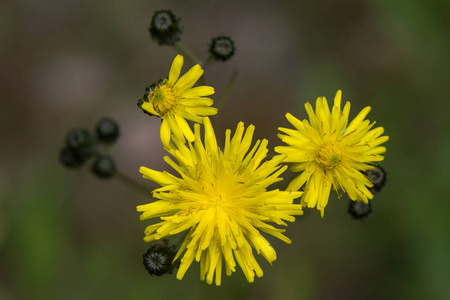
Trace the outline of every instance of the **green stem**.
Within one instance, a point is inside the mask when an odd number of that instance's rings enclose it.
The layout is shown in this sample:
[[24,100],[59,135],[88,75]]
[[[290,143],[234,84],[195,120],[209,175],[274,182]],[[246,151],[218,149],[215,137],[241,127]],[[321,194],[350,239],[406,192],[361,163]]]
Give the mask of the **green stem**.
[[216,61],[212,55],[209,55],[207,59],[206,59],[204,64],[203,64],[202,68],[205,70],[207,66],[211,65]]
[[186,47],[180,42],[178,41],[179,42],[175,42],[174,46],[180,54],[184,56],[193,64],[198,64],[201,66],[203,65],[202,61]]
[[237,70],[234,70],[226,86],[224,91],[219,99],[217,106],[218,111],[221,111],[225,105],[235,81],[238,75],[238,74]]
[[103,144],[102,146],[103,154],[109,156],[111,156],[111,153],[114,145],[107,144]]
[[151,195],[150,194],[150,189],[142,185],[120,171],[116,169],[115,173],[115,177],[120,180],[127,185],[143,193],[147,196]]

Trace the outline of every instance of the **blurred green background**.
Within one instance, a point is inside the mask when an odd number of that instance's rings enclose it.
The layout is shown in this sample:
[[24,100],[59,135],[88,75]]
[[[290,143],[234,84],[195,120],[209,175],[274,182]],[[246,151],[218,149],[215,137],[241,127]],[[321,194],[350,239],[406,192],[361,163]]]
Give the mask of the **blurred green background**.
[[[2,2],[0,19],[0,299],[450,299],[450,227],[448,191],[450,156],[450,130],[448,97],[450,60],[450,2],[446,0],[252,1],[155,1],[22,0]],[[143,114],[135,105],[146,87],[166,75],[176,52],[171,47],[160,47],[150,40],[147,29],[154,10],[171,9],[182,18],[185,29],[182,42],[201,57],[205,57],[210,38],[222,33],[235,39],[237,52],[231,61],[210,66],[205,72],[208,83],[216,88],[216,98],[222,93],[233,70],[239,70],[239,75],[226,106],[215,118],[220,141],[226,128],[234,128],[239,121],[256,125],[256,138],[268,138],[270,148],[281,143],[276,137],[278,126],[290,126],[284,117],[286,111],[305,119],[304,103],[325,95],[331,102],[338,89],[342,89],[344,99],[352,102],[352,119],[365,105],[373,108],[368,118],[384,128],[390,137],[384,167],[388,172],[388,185],[374,200],[374,215],[365,222],[353,220],[347,212],[348,198],[331,197],[323,221],[317,211],[305,209],[305,214],[286,229],[293,242],[290,246],[271,238],[279,259],[271,266],[259,257],[265,275],[249,285],[240,271],[223,278],[221,287],[210,286],[199,280],[199,267],[194,264],[181,282],[173,276],[150,277],[142,265],[142,255],[148,247],[142,240],[147,222],[140,222],[135,206],[151,199],[114,180],[98,180],[89,171],[89,166],[78,171],[64,169],[57,160],[66,132],[73,127],[93,128],[101,117],[110,116],[120,122],[122,135],[112,154],[121,170],[152,189],[152,184],[140,178],[138,170],[141,165],[161,170],[168,168],[163,161],[164,154],[159,138],[159,120]]]

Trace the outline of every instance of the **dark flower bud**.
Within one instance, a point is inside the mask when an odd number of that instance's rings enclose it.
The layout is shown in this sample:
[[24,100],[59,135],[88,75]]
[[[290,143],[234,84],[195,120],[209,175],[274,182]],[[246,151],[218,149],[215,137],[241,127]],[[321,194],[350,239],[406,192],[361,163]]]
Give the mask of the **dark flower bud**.
[[172,274],[173,270],[179,266],[179,262],[173,262],[177,252],[176,248],[173,244],[172,246],[166,245],[157,244],[149,247],[147,251],[143,256],[143,263],[146,270],[153,276],[161,276],[165,274]]
[[104,143],[107,144],[111,144],[115,142],[119,136],[120,135],[119,128],[118,124],[113,120],[110,118],[105,118],[101,119],[97,125],[96,130],[97,137],[99,141]]
[[115,171],[116,170],[114,161],[109,157],[104,155],[99,155],[95,160],[92,165],[91,171],[98,177],[101,178],[109,178],[113,176]]
[[353,219],[358,220],[365,220],[369,218],[373,211],[372,210],[372,203],[369,199],[367,204],[362,201],[352,201],[351,199],[349,206],[348,212],[352,215]]
[[229,59],[233,56],[235,52],[235,48],[233,40],[229,37],[224,35],[220,35],[212,39],[211,43],[209,46],[209,51],[212,56],[217,60],[223,61],[223,62],[228,60]]
[[373,184],[373,187],[369,188],[372,193],[381,191],[381,189],[385,186],[387,175],[386,171],[380,166],[376,166],[376,169],[366,171],[365,174],[368,178]]
[[149,30],[152,38],[160,45],[173,45],[180,40],[183,31],[183,27],[180,18],[172,13],[172,11],[168,10],[162,10],[156,12],[153,16]]
[[75,151],[68,147],[66,147],[61,150],[59,157],[60,161],[65,167],[70,168],[75,168],[79,167],[84,163],[84,159],[78,156],[78,155]]
[[85,160],[92,156],[96,151],[96,141],[92,133],[85,129],[76,128],[69,131],[66,137],[66,146],[72,150],[83,160]]

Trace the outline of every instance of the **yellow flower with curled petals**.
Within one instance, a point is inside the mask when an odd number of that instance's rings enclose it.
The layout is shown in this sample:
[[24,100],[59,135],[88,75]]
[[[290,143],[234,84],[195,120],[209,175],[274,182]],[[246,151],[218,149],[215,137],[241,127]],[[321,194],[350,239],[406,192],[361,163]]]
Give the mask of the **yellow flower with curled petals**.
[[187,73],[180,77],[181,69],[183,65],[183,56],[177,55],[173,62],[167,79],[161,80],[147,88],[144,97],[138,101],[138,107],[142,109],[145,113],[161,117],[162,121],[160,130],[160,134],[162,143],[165,147],[169,146],[171,136],[181,141],[187,140],[193,143],[194,139],[194,135],[186,119],[199,123],[203,122],[201,117],[215,115],[218,109],[210,107],[213,103],[212,99],[205,97],[214,94],[214,87],[204,86],[192,87],[203,74],[203,70],[198,64],[192,67]]
[[283,179],[279,177],[288,167],[279,165],[285,157],[281,156],[263,162],[268,151],[267,140],[258,140],[251,149],[254,128],[251,124],[245,131],[244,124],[240,122],[233,137],[230,130],[226,131],[225,146],[223,152],[218,146],[209,118],[204,117],[203,122],[205,131],[203,144],[200,135],[200,125],[195,123],[195,142],[186,144],[174,139],[175,144],[171,143],[169,151],[177,162],[166,156],[165,161],[179,173],[181,177],[143,167],[139,170],[145,177],[163,186],[153,191],[153,197],[159,200],[149,204],[138,206],[137,210],[142,213],[140,219],[160,218],[162,222],[146,227],[144,240],[148,242],[188,231],[175,259],[183,255],[177,275],[178,280],[182,278],[194,260],[200,263],[200,278],[210,284],[214,281],[217,286],[221,284],[222,268],[226,270],[226,275],[231,275],[239,265],[248,281],[253,283],[255,275],[259,277],[263,275],[263,271],[255,259],[254,250],[271,263],[276,260],[276,253],[261,232],[271,235],[287,243],[292,242],[281,233],[286,230],[277,228],[268,223],[287,226],[285,221],[294,222],[294,216],[303,214],[301,204],[293,204],[293,199],[300,197],[303,192],[291,192],[275,190],[268,190],[268,186]]
[[290,170],[302,173],[291,181],[287,190],[292,191],[298,191],[304,184],[304,192],[301,202],[303,206],[317,207],[323,217],[324,209],[328,202],[331,186],[337,191],[341,190],[347,193],[352,200],[367,203],[373,196],[369,189],[374,184],[365,176],[364,171],[375,169],[375,164],[383,160],[386,148],[379,145],[389,140],[389,136],[382,136],[385,130],[381,127],[372,129],[375,123],[365,119],[371,108],[366,106],[348,126],[350,106],[348,101],[341,111],[341,100],[342,92],[338,90],[331,113],[327,101],[323,96],[317,99],[315,113],[309,102],[305,106],[310,122],[306,120],[300,121],[289,113],[285,116],[296,129],[278,128],[285,134],[278,134],[279,138],[288,146],[277,146],[274,151],[287,156],[285,162],[294,163]]

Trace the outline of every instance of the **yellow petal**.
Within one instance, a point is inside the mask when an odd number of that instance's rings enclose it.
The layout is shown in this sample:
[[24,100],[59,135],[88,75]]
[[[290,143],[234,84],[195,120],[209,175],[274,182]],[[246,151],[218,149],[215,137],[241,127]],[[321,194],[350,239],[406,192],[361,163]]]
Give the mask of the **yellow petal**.
[[178,80],[183,64],[183,56],[179,55],[177,55],[172,64],[168,77],[169,85],[174,85],[177,80]]
[[188,90],[184,92],[180,95],[183,98],[194,98],[211,95],[215,93],[214,88],[209,86],[199,86]]
[[168,121],[167,121],[165,117],[162,121],[160,131],[160,135],[161,141],[164,147],[166,148],[170,148],[170,140],[171,132]]
[[334,101],[334,106],[337,106],[340,111],[341,104],[342,92],[343,91],[339,90],[338,91],[336,94]]
[[287,113],[286,116],[287,120],[298,130],[302,130],[303,129],[303,125],[302,122],[291,114],[289,113]]
[[203,97],[201,98],[193,98],[181,99],[179,103],[183,105],[192,107],[193,108],[200,106],[210,106],[213,104],[213,100],[209,98]]
[[199,65],[195,65],[185,74],[177,81],[174,87],[178,89],[178,93],[182,93],[186,90],[191,88],[198,80],[202,75],[203,71]]
[[205,129],[205,145],[207,150],[213,157],[218,158],[217,150],[218,150],[217,142],[213,128],[209,118],[207,117],[203,117],[203,122]]
[[168,176],[162,172],[153,170],[143,166],[139,168],[139,172],[147,178],[157,183],[162,186],[166,185],[174,183],[173,182],[173,180]]
[[192,130],[188,124],[185,119],[177,114],[174,115],[177,124],[185,137],[188,141],[193,142],[195,139],[194,135],[192,131]]
[[153,104],[149,102],[144,102],[141,107],[146,111],[156,116],[162,116],[156,112],[153,107]]
[[184,109],[188,112],[202,116],[209,116],[217,114],[217,108],[211,107],[187,107]]
[[181,129],[180,128],[177,123],[173,114],[167,114],[164,120],[166,120],[168,123],[171,131],[174,137],[175,138],[179,140],[180,142],[184,142],[184,136]]
[[193,121],[197,123],[202,123],[202,117],[199,116],[191,111],[187,111],[186,109],[180,109],[176,112],[181,116],[186,119],[189,120]]
[[359,126],[364,120],[364,119],[368,114],[370,112],[371,108],[370,106],[367,106],[355,117],[349,125],[345,133],[346,136],[356,130]]

